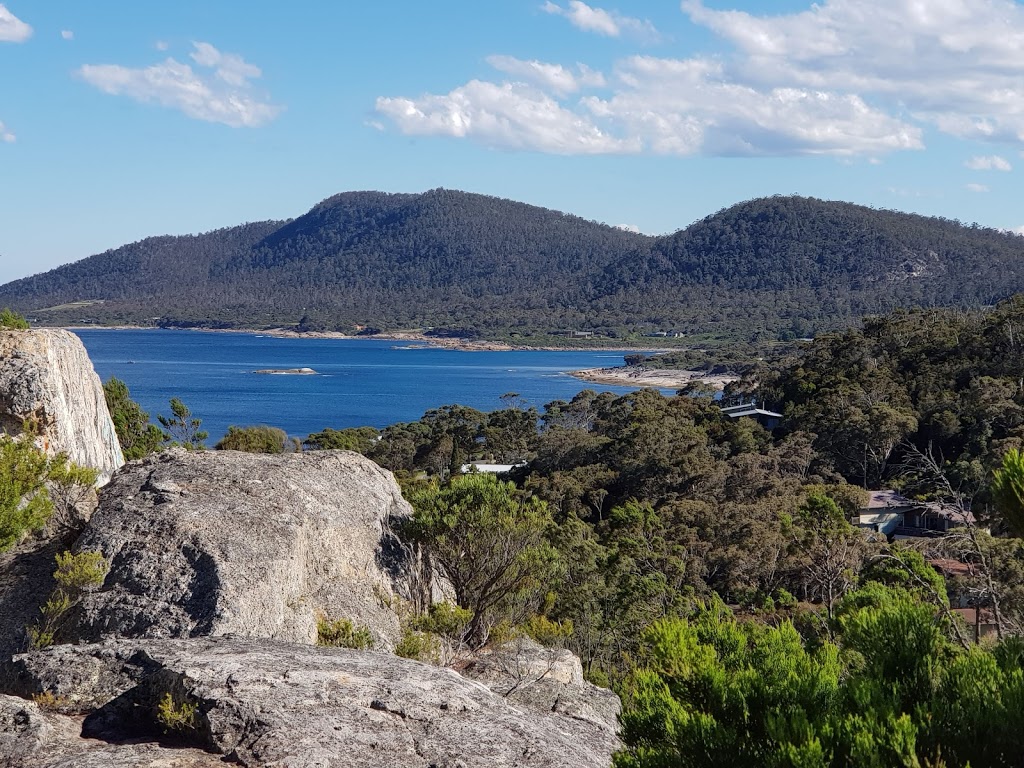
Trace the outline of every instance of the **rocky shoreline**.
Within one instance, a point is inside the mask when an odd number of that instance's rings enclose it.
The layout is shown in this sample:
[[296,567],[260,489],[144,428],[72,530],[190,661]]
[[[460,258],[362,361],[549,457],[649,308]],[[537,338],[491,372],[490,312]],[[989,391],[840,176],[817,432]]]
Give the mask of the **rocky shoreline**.
[[[385,340],[420,344],[459,351],[583,351],[630,352],[642,351],[646,353],[653,353],[671,351],[667,348],[607,347],[572,345],[565,346],[516,344],[490,340],[477,340],[460,337],[436,337],[413,331],[401,331],[359,336],[333,331],[311,331],[301,332],[286,328],[250,329],[173,328],[169,330],[191,330],[210,333],[240,333],[292,339],[332,339],[347,340],[362,339]],[[65,330],[157,330],[153,327],[123,325],[119,326],[61,326]]]
[[708,384],[718,389],[724,389],[726,384],[738,380],[740,376],[725,374],[709,374],[703,371],[687,370],[653,369],[640,366],[622,366],[618,367],[586,369],[569,373],[573,376],[582,380],[599,384],[636,387],[650,387],[666,389],[678,389],[692,383],[701,382]]

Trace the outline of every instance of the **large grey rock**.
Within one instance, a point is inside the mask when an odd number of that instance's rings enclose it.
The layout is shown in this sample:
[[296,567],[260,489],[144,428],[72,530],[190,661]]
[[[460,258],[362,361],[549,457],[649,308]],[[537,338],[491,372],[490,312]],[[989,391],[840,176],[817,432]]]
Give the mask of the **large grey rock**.
[[380,647],[389,648],[399,633],[398,616],[389,606],[408,596],[408,556],[388,526],[412,513],[391,474],[358,454],[341,451],[324,451],[275,456],[227,451],[191,452],[177,449],[126,465],[103,491],[100,505],[74,548],[101,552],[111,564],[103,587],[84,598],[71,639],[93,641],[108,637],[188,637],[233,634],[315,644],[317,617],[344,618],[369,627]]
[[98,469],[102,483],[125,462],[106,404],[101,383],[79,338],[70,332],[54,329],[27,330],[0,330],[0,426],[9,434],[21,434],[24,421],[31,421],[40,429],[38,444],[50,454],[65,452],[74,463]]
[[[517,704],[452,671],[382,654],[223,637],[182,640],[110,641],[102,645],[61,646],[20,656],[0,668],[0,691],[25,697],[45,691],[75,707],[98,707],[84,720],[83,735],[106,743],[151,741],[162,737],[155,709],[168,692],[179,701],[197,705],[195,727],[182,734],[190,747],[199,747],[246,766],[306,768],[331,766],[417,768],[440,766],[468,768],[608,766],[615,739],[600,723],[555,711],[540,712]],[[58,753],[30,764],[41,768],[66,764]]]
[[212,768],[225,765],[219,756],[194,748],[166,747],[154,742],[144,742],[115,744],[81,737],[82,718],[43,710],[39,705],[19,698],[0,695],[0,768],[134,768]]
[[568,650],[544,647],[528,638],[519,638],[499,648],[479,651],[460,669],[462,675],[478,681],[517,706],[540,713],[558,713],[574,720],[587,730],[585,736],[610,753],[621,746],[617,736],[621,704],[617,695],[606,689],[595,686],[584,680],[581,660]]

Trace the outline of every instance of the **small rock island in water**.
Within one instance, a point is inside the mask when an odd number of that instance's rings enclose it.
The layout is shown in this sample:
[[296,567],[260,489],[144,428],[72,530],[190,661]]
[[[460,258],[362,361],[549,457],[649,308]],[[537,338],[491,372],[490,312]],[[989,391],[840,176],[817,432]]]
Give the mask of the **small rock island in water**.
[[253,373],[258,374],[289,375],[315,375],[318,373],[314,369],[307,367],[302,368],[282,369],[262,369],[253,371]]

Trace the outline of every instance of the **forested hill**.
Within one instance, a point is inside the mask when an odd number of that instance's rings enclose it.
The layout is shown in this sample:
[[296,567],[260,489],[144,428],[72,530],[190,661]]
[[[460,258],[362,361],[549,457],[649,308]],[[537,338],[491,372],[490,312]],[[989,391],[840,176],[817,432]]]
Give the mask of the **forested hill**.
[[46,322],[139,322],[235,326],[296,323],[305,316],[307,326],[351,330],[355,325],[389,329],[426,326],[482,334],[582,329],[618,335],[633,331],[674,330],[747,336],[763,327],[770,335],[801,336],[855,322],[859,317],[899,306],[980,306],[1024,289],[1024,238],[949,221],[806,198],[774,197],[738,204],[666,237],[648,237],[558,212],[506,200],[446,189],[419,194],[345,193],[328,199],[293,221],[250,224],[195,236],[151,238],[0,287],[0,302]]

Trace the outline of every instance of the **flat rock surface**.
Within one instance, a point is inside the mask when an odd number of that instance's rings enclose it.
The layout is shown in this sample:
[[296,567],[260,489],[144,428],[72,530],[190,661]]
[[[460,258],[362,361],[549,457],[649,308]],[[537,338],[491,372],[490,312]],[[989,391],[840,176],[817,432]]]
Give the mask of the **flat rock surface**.
[[[63,646],[25,654],[0,667],[0,691],[25,697],[45,691],[70,708],[96,708],[82,723],[82,734],[97,746],[129,743],[132,749],[173,737],[188,750],[200,749],[246,766],[309,768],[331,766],[417,768],[432,766],[454,768],[553,767],[609,766],[615,739],[600,724],[556,711],[541,712],[517,704],[454,672],[379,653],[323,648],[231,637],[184,640],[120,640],[99,645]],[[24,725],[25,719],[0,716],[0,744],[12,754],[32,754],[31,766],[87,765],[67,760],[80,745],[65,732],[55,734]],[[168,735],[156,719],[157,705],[169,692],[175,702],[195,705],[194,727]],[[201,762],[160,763],[160,765],[206,765]],[[180,751],[182,761],[203,758]],[[112,765],[157,764],[114,761]]]
[[74,463],[97,469],[103,482],[125,461],[107,407],[100,380],[80,339],[68,331],[54,329],[0,330],[0,426],[10,434],[20,434],[24,421],[31,421],[40,428],[39,445],[50,454],[65,452]]
[[65,633],[64,640],[95,641],[110,637],[190,637],[229,634],[315,644],[317,618],[348,619],[369,628],[379,647],[390,648],[399,631],[397,614],[387,606],[408,591],[407,555],[388,525],[412,513],[392,475],[358,454],[341,451],[322,451],[274,456],[227,451],[186,452],[177,448],[124,466],[103,491],[100,503],[75,548],[102,552],[112,566],[101,588],[84,599],[73,629]]

